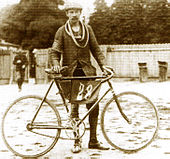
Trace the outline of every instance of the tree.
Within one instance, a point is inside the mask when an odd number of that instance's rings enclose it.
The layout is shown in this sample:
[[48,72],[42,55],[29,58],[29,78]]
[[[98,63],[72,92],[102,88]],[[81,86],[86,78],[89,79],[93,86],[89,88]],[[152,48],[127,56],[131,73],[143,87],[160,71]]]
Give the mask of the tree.
[[170,8],[168,5],[167,0],[159,0],[157,1],[152,1],[147,4],[146,9],[147,15],[146,13],[147,19],[147,23],[146,25],[147,33],[145,37],[146,37],[146,41],[150,43],[166,43],[170,42],[170,36],[169,38],[170,32],[170,23],[169,25],[170,17]]
[[133,44],[156,43],[166,43],[170,42],[170,37],[168,36],[170,32],[169,27],[170,9],[169,4],[167,0],[117,0],[109,7],[105,7],[105,0],[95,0],[95,13],[92,14],[90,18],[90,23],[93,29],[100,44]]
[[105,1],[103,0],[96,0],[94,4],[96,6],[95,11],[92,15],[91,17],[90,15],[90,20],[89,24],[93,27],[94,31],[95,34],[97,39],[98,39],[99,44],[107,44],[109,42],[108,37],[108,35],[111,31],[109,27],[108,28],[109,22],[110,12],[108,11],[109,9],[109,7],[107,6]]
[[54,37],[55,33],[60,26],[65,23],[66,19],[65,12],[59,9],[59,5],[63,5],[63,1],[61,0],[21,0],[19,4],[15,5],[10,8],[10,12],[3,18],[2,23],[0,26],[1,36],[4,39],[8,42],[21,45],[23,48],[31,50],[34,48],[46,48],[51,47]]
[[114,38],[115,43],[120,44],[127,44],[140,43],[144,43],[143,38],[144,33],[145,35],[145,12],[143,0],[118,0],[120,1],[116,1],[116,3],[111,6],[112,8],[112,14],[111,14],[113,18],[111,22],[112,24],[112,26],[113,34],[110,34],[111,38]]

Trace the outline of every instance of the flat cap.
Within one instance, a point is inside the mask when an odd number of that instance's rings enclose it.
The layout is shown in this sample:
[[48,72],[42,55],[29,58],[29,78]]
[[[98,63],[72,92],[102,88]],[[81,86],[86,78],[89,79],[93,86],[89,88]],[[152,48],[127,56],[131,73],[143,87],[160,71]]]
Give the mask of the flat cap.
[[66,2],[64,7],[65,11],[72,9],[78,9],[82,10],[83,9],[81,5],[79,3],[75,2]]

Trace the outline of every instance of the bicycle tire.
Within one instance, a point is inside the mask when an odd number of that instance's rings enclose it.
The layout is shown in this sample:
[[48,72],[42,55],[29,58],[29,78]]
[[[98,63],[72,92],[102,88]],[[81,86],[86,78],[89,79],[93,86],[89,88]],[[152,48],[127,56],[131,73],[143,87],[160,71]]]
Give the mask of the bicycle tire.
[[[40,129],[34,130],[34,132],[30,131],[26,128],[27,123],[31,121],[35,113],[35,109],[37,109],[38,105],[42,102],[43,98],[38,96],[30,95],[26,95],[28,96],[24,96],[17,99],[12,103],[10,105],[7,109],[3,116],[2,123],[2,137],[5,143],[9,150],[13,152],[16,155],[25,158],[35,158],[43,155],[50,151],[55,145],[60,137],[61,129],[55,129],[50,130]],[[43,124],[50,124],[58,126],[62,125],[61,124],[61,119],[59,113],[55,107],[47,100],[44,100],[43,105],[40,110],[35,120],[36,123]]]
[[124,92],[117,95],[116,95],[121,108],[123,112],[131,122],[129,125],[123,116],[122,116],[118,107],[114,107],[117,105],[114,99],[115,98],[111,98],[107,103],[103,109],[103,110],[101,114],[101,119],[100,124],[102,132],[107,142],[113,147],[122,151],[126,153],[133,153],[138,151],[141,150],[149,145],[154,139],[156,137],[159,126],[159,119],[157,110],[153,103],[146,97],[143,95],[139,93],[135,92]]

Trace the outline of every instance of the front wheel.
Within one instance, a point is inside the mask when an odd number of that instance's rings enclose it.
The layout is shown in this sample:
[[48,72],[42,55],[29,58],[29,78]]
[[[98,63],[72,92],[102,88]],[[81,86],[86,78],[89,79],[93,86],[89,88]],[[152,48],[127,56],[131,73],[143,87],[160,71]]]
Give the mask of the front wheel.
[[[136,152],[144,148],[152,142],[156,135],[158,130],[159,120],[157,110],[156,108],[150,100],[146,97],[141,94],[134,92],[125,92],[121,93],[115,97],[110,99],[103,109],[101,116],[101,128],[104,136],[108,143],[112,146],[118,149],[128,153]],[[122,111],[130,122],[130,123],[127,122],[120,112],[121,108]],[[120,110],[117,105],[118,102],[120,105]],[[117,100],[114,99],[116,98]]]
[[[16,155],[27,158],[36,157],[38,157],[45,154],[53,148],[58,140],[60,136],[61,129],[49,129],[49,127],[57,127],[61,125],[61,119],[58,112],[54,106],[47,100],[43,101],[42,97],[37,96],[33,96],[29,95],[30,96],[25,96],[18,99],[13,102],[7,109],[3,117],[2,122],[2,136],[5,143],[10,150]],[[42,106],[39,111],[34,121],[31,125],[31,121],[37,111],[37,110],[42,102]],[[34,124],[34,127],[30,126]]]

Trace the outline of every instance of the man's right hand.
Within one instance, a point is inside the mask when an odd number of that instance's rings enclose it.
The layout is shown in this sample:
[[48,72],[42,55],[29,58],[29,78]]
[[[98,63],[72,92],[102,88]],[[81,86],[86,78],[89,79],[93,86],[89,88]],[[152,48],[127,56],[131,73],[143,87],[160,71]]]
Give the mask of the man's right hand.
[[52,67],[52,70],[56,72],[56,73],[60,73],[61,67],[60,65],[56,65]]
[[17,60],[17,64],[20,64],[21,62],[21,60]]

